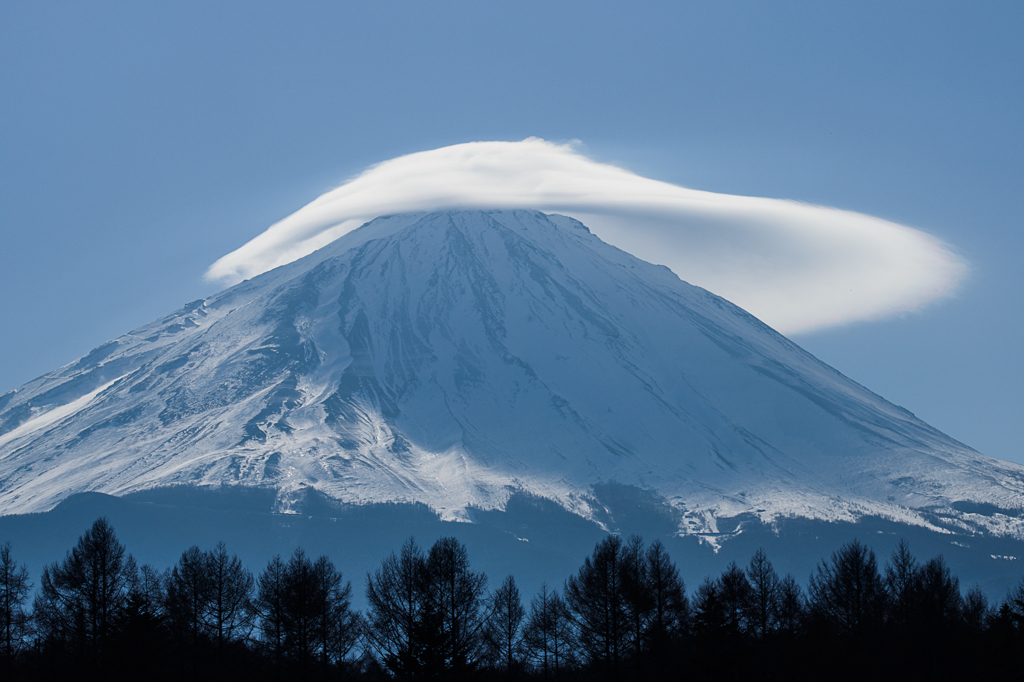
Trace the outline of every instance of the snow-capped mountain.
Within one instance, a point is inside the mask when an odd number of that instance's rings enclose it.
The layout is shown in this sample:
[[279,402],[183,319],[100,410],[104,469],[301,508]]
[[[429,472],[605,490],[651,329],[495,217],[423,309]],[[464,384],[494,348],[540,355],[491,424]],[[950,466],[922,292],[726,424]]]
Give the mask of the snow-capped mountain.
[[0,515],[45,511],[73,493],[93,491],[119,495],[172,485],[249,486],[275,489],[278,509],[287,512],[310,488],[345,503],[421,502],[448,520],[468,520],[473,510],[500,510],[516,492],[545,498],[580,516],[600,522],[602,509],[594,487],[614,483],[650,491],[671,511],[681,533],[716,534],[721,519],[754,514],[767,524],[785,517],[851,521],[869,515],[944,532],[978,532],[1024,539],[1024,467],[980,455],[840,374],[729,302],[602,242],[577,220],[529,211],[449,211],[379,218],[305,258],[178,310],[0,398]]

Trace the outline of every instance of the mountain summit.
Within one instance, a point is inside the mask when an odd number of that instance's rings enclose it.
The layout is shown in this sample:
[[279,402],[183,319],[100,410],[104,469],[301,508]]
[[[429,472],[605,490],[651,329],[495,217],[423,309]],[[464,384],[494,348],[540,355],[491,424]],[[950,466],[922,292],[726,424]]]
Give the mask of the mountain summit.
[[601,491],[612,485],[639,488],[658,499],[682,533],[715,539],[721,520],[754,515],[766,524],[785,518],[852,521],[868,515],[943,532],[954,530],[1023,538],[1024,467],[982,456],[843,376],[734,305],[681,280],[667,268],[645,262],[604,243],[575,219],[529,211],[448,211],[378,218],[315,253],[182,309],[96,349],[81,359],[0,397],[0,515],[44,511],[73,493],[92,491],[118,495],[176,485],[260,487],[275,490],[278,511],[290,511],[311,489],[344,503],[422,502],[446,520],[470,520],[474,510],[501,510],[514,493],[547,499],[580,516],[603,523]]

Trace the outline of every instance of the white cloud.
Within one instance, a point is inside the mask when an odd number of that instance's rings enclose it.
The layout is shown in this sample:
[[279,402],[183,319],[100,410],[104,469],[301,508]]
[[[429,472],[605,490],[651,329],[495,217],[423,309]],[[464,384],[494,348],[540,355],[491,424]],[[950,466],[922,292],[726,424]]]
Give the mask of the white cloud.
[[320,197],[213,264],[206,273],[208,278],[231,284],[300,258],[379,215],[455,207],[530,208],[573,216],[588,225],[600,238],[641,258],[670,267],[681,278],[733,301],[783,333],[795,333],[911,311],[951,293],[966,273],[966,263],[935,238],[915,229],[863,214],[783,200],[711,193],[646,178],[621,168],[591,160],[569,146],[532,138],[519,142],[473,142],[407,155],[375,165],[350,181]]

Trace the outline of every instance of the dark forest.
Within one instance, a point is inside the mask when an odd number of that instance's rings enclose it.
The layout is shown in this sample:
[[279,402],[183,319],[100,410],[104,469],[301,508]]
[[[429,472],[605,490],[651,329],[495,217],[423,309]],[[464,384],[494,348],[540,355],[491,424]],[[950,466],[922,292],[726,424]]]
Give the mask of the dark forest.
[[[251,573],[222,543],[207,551],[193,545],[166,571],[137,563],[102,517],[87,530],[63,559],[46,566],[35,583],[9,543],[0,547],[0,680],[150,680],[655,680],[858,679],[881,676],[911,680],[964,679],[1020,679],[1024,673],[1024,579],[999,603],[991,603],[978,587],[964,591],[941,556],[919,562],[903,541],[883,565],[871,550],[855,539],[821,561],[803,586],[791,575],[779,576],[763,551],[756,552],[745,567],[733,563],[689,592],[662,543],[608,535],[561,585],[543,585],[526,604],[512,574],[493,580],[472,569],[467,548],[453,537],[442,538],[426,549],[410,539],[354,585],[327,556],[312,558],[297,549],[291,557],[274,556],[258,574]],[[365,590],[366,613],[353,609],[354,589]]]

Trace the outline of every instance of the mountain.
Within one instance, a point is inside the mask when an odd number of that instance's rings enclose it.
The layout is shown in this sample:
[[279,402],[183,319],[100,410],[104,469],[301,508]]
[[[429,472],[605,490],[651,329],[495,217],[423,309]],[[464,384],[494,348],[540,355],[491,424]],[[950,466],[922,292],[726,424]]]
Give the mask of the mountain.
[[771,530],[799,519],[844,524],[871,518],[964,541],[979,537],[1024,541],[1024,467],[981,455],[840,374],[731,303],[601,241],[575,219],[529,211],[446,211],[378,218],[309,256],[197,302],[94,350],[79,360],[0,397],[0,515],[45,512],[75,493],[96,492],[120,496],[191,486],[207,490],[254,488],[266,492],[276,513],[302,512],[312,497],[356,507],[387,503],[423,504],[443,521],[475,521],[522,498],[540,500],[609,531],[620,526],[623,499],[637,499],[670,521],[670,532],[718,547],[751,522]]

